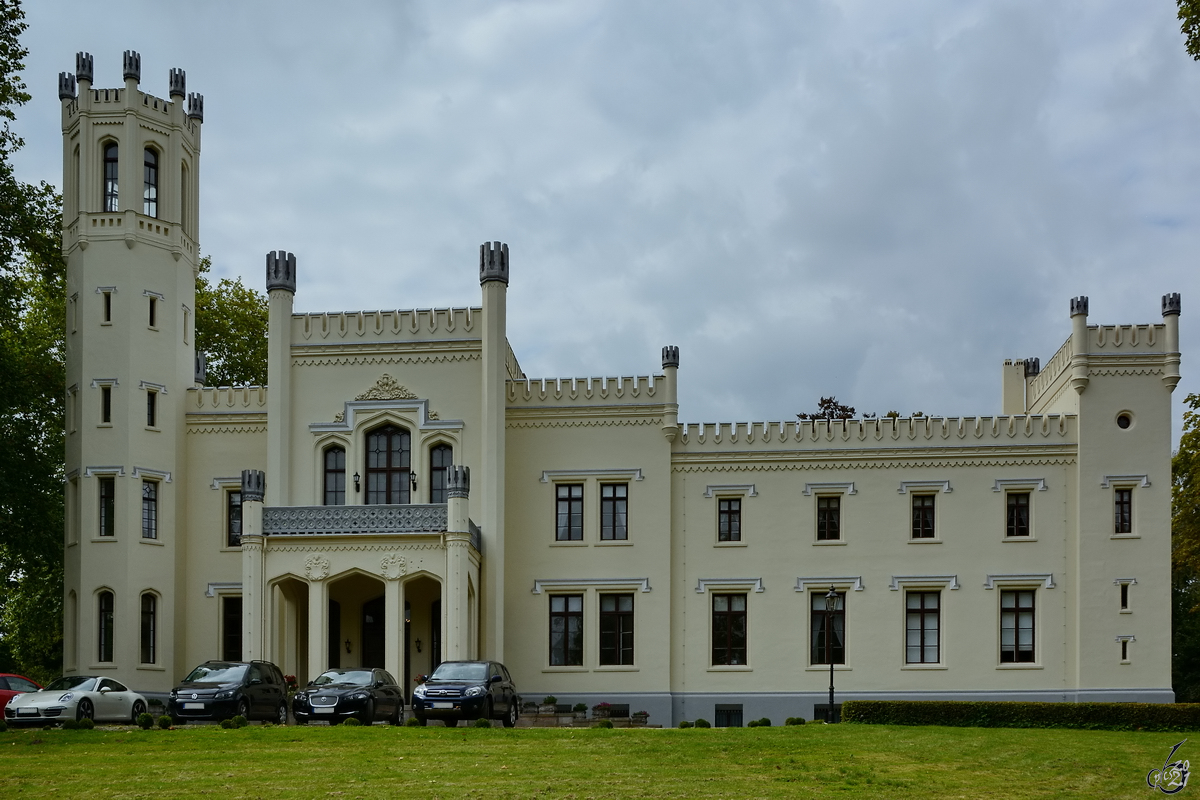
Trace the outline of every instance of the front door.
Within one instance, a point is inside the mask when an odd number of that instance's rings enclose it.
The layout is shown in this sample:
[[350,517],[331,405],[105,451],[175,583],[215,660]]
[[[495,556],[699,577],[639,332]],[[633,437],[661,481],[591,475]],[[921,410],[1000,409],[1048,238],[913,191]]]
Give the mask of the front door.
[[380,597],[362,604],[362,661],[360,666],[366,668],[384,668],[385,642],[386,629],[384,615],[385,611],[384,598]]

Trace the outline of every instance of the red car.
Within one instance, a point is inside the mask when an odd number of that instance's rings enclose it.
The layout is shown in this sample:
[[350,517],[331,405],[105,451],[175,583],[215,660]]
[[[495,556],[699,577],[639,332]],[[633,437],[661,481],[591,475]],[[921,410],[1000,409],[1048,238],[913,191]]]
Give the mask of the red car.
[[43,687],[33,681],[20,675],[0,673],[0,712],[6,706],[13,697],[21,693],[37,691]]

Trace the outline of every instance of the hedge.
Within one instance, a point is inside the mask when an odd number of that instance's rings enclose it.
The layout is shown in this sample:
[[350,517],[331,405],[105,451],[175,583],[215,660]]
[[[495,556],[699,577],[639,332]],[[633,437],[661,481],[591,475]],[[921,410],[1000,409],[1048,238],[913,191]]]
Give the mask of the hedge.
[[1200,704],[1085,703],[923,701],[847,701],[842,706],[842,720],[848,723],[902,725],[932,725],[966,727],[1047,728],[1067,728],[1101,730],[1200,731]]

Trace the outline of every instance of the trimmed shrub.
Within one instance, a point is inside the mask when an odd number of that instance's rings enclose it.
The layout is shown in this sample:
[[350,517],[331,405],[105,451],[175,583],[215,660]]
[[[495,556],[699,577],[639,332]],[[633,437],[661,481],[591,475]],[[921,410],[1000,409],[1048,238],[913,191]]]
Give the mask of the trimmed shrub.
[[557,705],[557,698],[554,696],[545,696],[542,702],[542,705]]
[[760,720],[751,720],[747,722],[745,727],[750,728],[760,727]]
[[[61,728],[64,730],[77,730],[79,727],[77,720],[67,719],[62,722]],[[44,726],[43,730],[49,730],[51,726]]]
[[772,727],[772,723],[770,719],[766,717],[757,720],[759,727]]
[[492,724],[490,720],[484,717],[479,717],[481,718],[476,719],[472,727],[479,728],[491,728]]
[[790,717],[786,719],[785,724],[786,726],[803,725],[806,723],[805,719],[801,717]]
[[421,722],[416,716],[412,716],[405,721],[404,725],[408,727],[422,727]]
[[160,729],[166,730],[172,728],[172,720],[170,716],[166,715],[160,715],[157,720],[157,724]]
[[578,703],[573,706],[573,712],[586,712],[588,709],[587,705],[583,703]]
[[612,721],[608,719],[600,719],[591,726],[594,728],[599,728],[612,729],[613,725]]
[[6,733],[8,730],[8,726],[6,722],[3,718],[0,718],[0,733]]
[[137,725],[144,730],[148,730],[154,726],[154,717],[148,713],[142,712],[144,713],[139,714],[136,720]]
[[679,723],[678,727],[681,729],[689,729],[693,727],[693,723],[686,720],[684,720]]
[[360,720],[354,717],[350,717],[342,722],[342,725],[350,727],[359,726],[362,724]]
[[219,725],[223,729],[233,729],[236,727],[232,719],[227,718],[220,721]]
[[699,728],[711,728],[711,724],[706,720],[702,718],[698,718],[694,723],[694,727]]
[[234,728],[240,728],[244,727],[248,724],[248,720],[243,715],[237,715],[232,718],[232,723]]
[[955,701],[847,701],[842,708],[842,720],[849,723],[900,725],[934,725],[964,727],[1063,728],[1098,730],[1200,731],[1200,704],[1084,703],[983,702]]
[[81,719],[76,722],[76,728],[82,730],[91,730],[95,728],[95,724],[93,720],[85,717],[86,718]]

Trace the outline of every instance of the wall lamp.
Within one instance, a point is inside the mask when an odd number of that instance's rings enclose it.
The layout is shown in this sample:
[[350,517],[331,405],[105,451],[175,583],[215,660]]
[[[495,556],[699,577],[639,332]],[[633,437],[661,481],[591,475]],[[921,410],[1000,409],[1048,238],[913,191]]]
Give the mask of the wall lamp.
[[360,491],[360,475],[357,471],[353,476],[353,480],[356,494]]
[[347,655],[351,653],[352,645],[351,640],[347,639],[344,643]]
[[411,487],[414,492],[416,491],[418,485],[418,481],[416,473],[410,471],[410,479]]
[[420,638],[415,639],[415,646],[418,653],[422,653],[422,642]]

